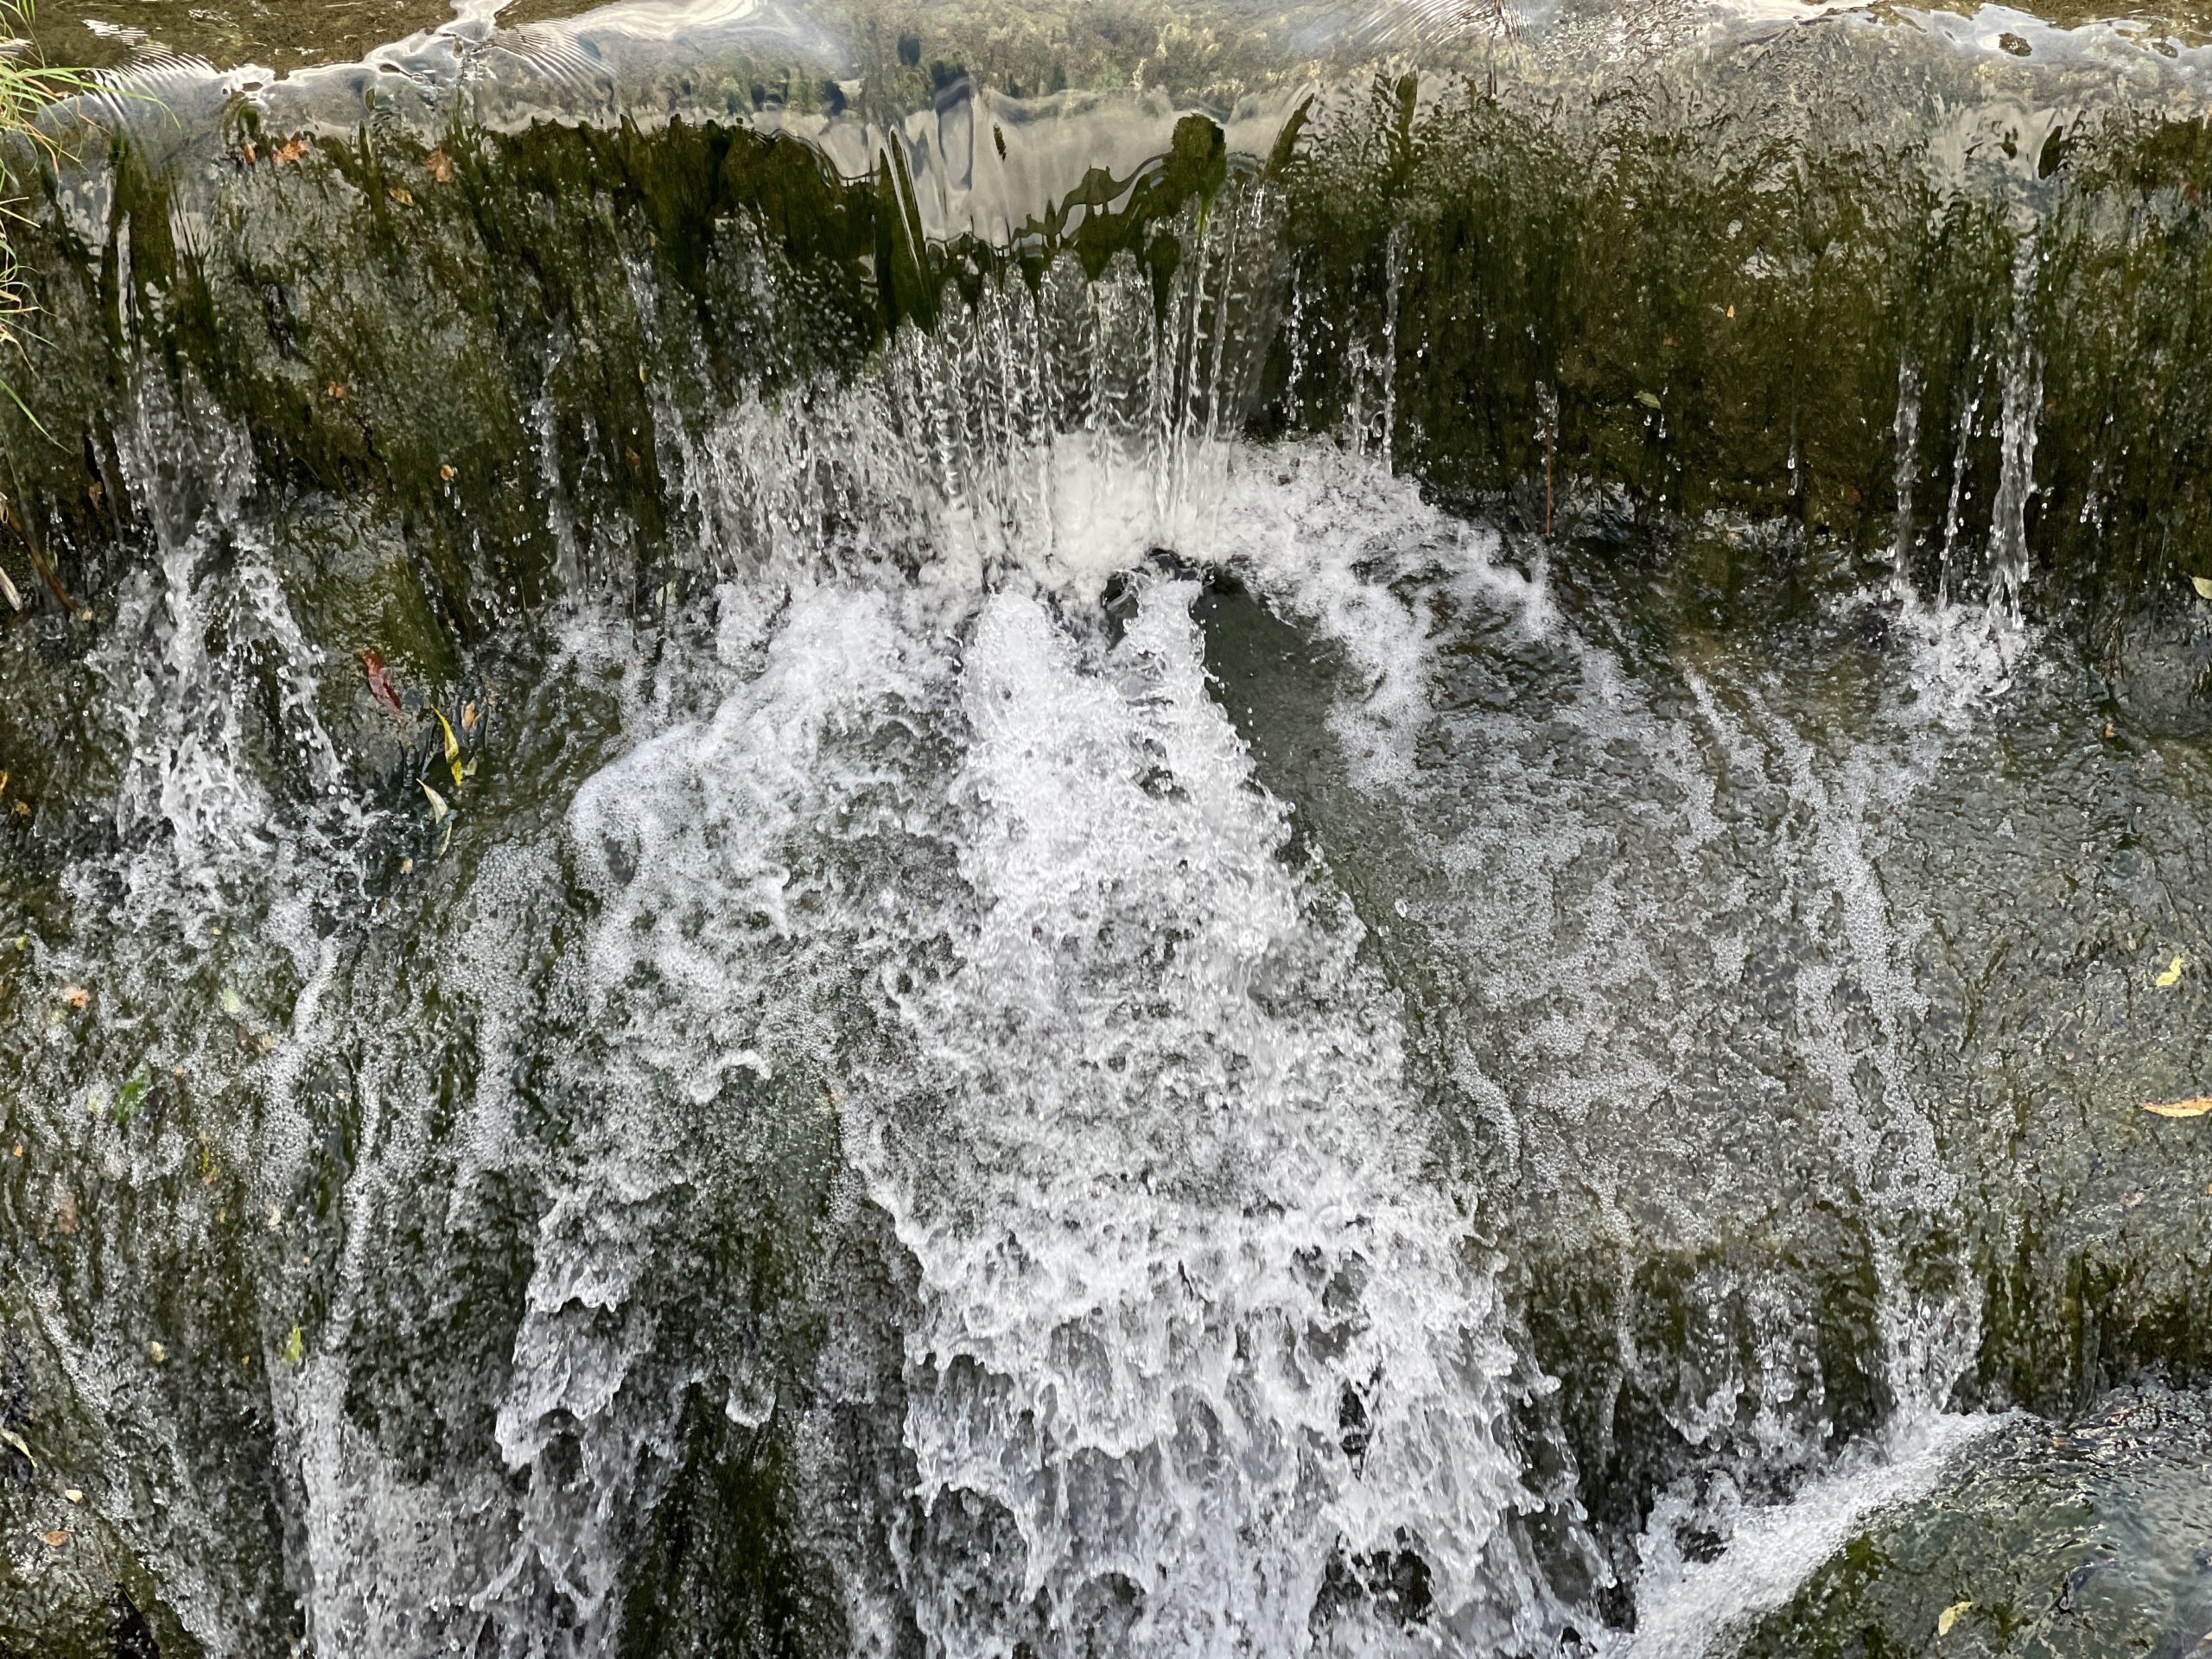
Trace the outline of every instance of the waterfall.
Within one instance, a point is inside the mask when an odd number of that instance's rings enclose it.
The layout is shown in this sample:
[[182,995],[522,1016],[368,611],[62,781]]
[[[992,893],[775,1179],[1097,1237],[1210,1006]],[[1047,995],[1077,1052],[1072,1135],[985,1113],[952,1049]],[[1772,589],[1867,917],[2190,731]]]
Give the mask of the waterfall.
[[[0,411],[9,462],[0,690],[0,1653],[868,1656],[1781,1655],[2071,1620],[2145,1649],[2194,1646],[2202,1508],[2168,1477],[2202,1440],[2203,826],[2212,798],[2196,601],[2198,409],[2171,344],[2197,336],[2198,48],[2001,18],[1838,16],[1777,34],[1738,18],[1288,15],[1154,35],[1090,20],[993,35],[963,14],[854,30],[796,8],[653,3],[501,27],[493,10],[283,79],[126,41],[105,111],[116,154],[57,159],[27,252],[53,327],[27,346],[45,440]],[[166,126],[122,96],[132,61],[175,102]],[[2078,109],[2088,62],[2130,72]]]

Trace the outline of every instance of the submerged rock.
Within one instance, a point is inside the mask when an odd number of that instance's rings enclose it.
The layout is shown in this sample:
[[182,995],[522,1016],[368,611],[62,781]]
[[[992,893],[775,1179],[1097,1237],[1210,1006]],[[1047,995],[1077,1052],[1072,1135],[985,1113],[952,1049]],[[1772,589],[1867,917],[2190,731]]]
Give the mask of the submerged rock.
[[2194,1654],[2212,1637],[2212,1500],[2202,1475],[2212,1452],[2212,1416],[2202,1396],[2152,1385],[2119,1390],[2071,1420],[2017,1419],[1969,1453],[1927,1498],[1878,1518],[1817,1572],[1792,1599],[1726,1647],[1738,1656],[2027,1655]]

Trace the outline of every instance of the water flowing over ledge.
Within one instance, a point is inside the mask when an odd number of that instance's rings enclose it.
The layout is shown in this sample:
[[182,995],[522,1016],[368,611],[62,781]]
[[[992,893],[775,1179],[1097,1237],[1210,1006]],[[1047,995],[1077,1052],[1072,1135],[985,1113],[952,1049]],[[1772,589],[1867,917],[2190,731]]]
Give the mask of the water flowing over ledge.
[[[2141,1112],[2205,1087],[2206,810],[2202,396],[2201,48],[2139,26],[2045,26],[2015,13],[1531,15],[1506,34],[1414,7],[1317,35],[1219,14],[1211,33],[993,42],[986,16],[623,6],[504,28],[483,16],[286,78],[140,55],[163,107],[116,102],[116,140],[51,172],[29,250],[48,315],[25,372],[47,439],[6,416],[19,609],[0,618],[0,1645],[46,1652],[1169,1654],[1807,1651],[1837,1575],[1948,1549],[1925,1493],[2044,1491],[2035,1421],[2160,1374],[2160,1446],[2195,1443],[2210,1151],[2190,1122]],[[2204,1529],[2155,1466],[2111,1480],[2111,1513]]]
[[[664,419],[850,370],[903,321],[931,327],[945,293],[1075,252],[1090,276],[1126,251],[1164,277],[1217,191],[1268,193],[1278,222],[1239,262],[1259,338],[1222,429],[1368,431],[1402,469],[1540,518],[1548,429],[1556,486],[1599,522],[1784,525],[1828,558],[1897,559],[1931,593],[2036,592],[2031,610],[2088,609],[2103,625],[2188,601],[2187,577],[2212,570],[2199,492],[2207,417],[2184,362],[2202,321],[2202,52],[2139,28],[2051,29],[2002,11],[1774,21],[1739,11],[1656,13],[1624,33],[1572,12],[1499,36],[1408,9],[1332,32],[1213,22],[1203,50],[1154,19],[1120,84],[1096,42],[1075,60],[1101,84],[1039,92],[1069,66],[899,15],[620,6],[505,30],[466,19],[345,65],[283,77],[153,61],[136,76],[159,102],[115,101],[119,158],[54,185],[43,419],[75,435],[58,454],[19,442],[62,536],[95,553],[133,502],[90,499],[113,456],[112,397],[146,344],[250,425],[277,477],[353,493],[371,486],[451,558],[462,520],[547,541],[529,467],[541,403],[555,408],[563,475],[604,475],[606,534],[658,534]],[[791,279],[743,296],[744,272],[790,265]],[[642,367],[675,406],[610,379]],[[416,395],[428,362],[456,378],[434,399]],[[996,54],[1004,79],[963,67]]]

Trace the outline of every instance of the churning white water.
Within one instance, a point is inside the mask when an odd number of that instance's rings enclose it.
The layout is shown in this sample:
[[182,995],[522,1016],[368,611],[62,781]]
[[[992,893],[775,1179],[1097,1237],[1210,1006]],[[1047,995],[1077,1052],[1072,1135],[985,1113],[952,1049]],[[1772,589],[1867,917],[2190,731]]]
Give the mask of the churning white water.
[[[1239,1654],[1328,1649],[1472,1652],[1542,1645],[1561,1617],[1510,1522],[1536,1504],[1512,1421],[1518,1364],[1478,1211],[1438,1186],[1425,1162],[1433,1121],[1408,1072],[1403,1009],[1363,950],[1366,930],[1328,869],[1294,849],[1289,810],[1268,792],[1208,678],[1194,582],[1148,575],[1118,629],[1092,607],[1097,579],[1171,535],[1184,555],[1231,562],[1357,664],[1328,721],[1361,784],[1426,823],[1408,855],[1469,874],[1517,840],[1561,862],[1599,830],[1517,817],[1486,833],[1433,798],[1416,764],[1440,650],[1455,629],[1504,627],[1541,647],[1558,629],[1543,588],[1367,463],[1323,451],[1216,451],[1205,512],[1096,514],[1114,471],[1066,448],[1052,457],[1052,556],[979,588],[812,573],[771,603],[739,583],[722,589],[719,656],[736,683],[709,715],[668,730],[584,785],[569,828],[607,903],[589,946],[596,1012],[668,1085],[709,1101],[733,1071],[802,1077],[838,1120],[852,1173],[913,1262],[899,1429],[921,1516],[895,1558],[895,1579],[849,1590],[908,1609],[931,1651]],[[1645,744],[1681,779],[1703,775],[1694,732],[1770,774],[1806,819],[1775,913],[1834,937],[1798,981],[1799,1043],[1832,1102],[1818,1140],[1876,1211],[1923,1216],[1945,1201],[1942,1170],[1897,1058],[1914,1010],[1868,855],[1873,821],[1914,772],[1859,751],[1839,772],[1756,694],[1732,717],[1702,685],[1687,728],[1657,718],[1604,651],[1568,642],[1599,739]],[[1581,917],[1578,956],[1548,961],[1532,916],[1497,935],[1495,889],[1435,896],[1435,912],[1555,1002],[1541,1085],[1613,1108],[1668,1095],[1603,994],[1656,919],[1636,893]],[[1972,1315],[1885,1284],[1883,1326],[1910,1459],[1822,1491],[1818,1540],[1927,1473],[1958,1435],[1933,1417],[1973,1346]],[[1756,1501],[1675,1494],[1655,1516],[1744,1529],[1762,1576],[1724,1611],[1753,1611],[1826,1553],[1807,1547],[1783,1573]],[[1779,1466],[1818,1467],[1818,1430],[1772,1415],[1796,1358],[1785,1344],[1766,1375],[1719,1380],[1697,1438],[1721,1433],[1739,1389],[1769,1397],[1764,1434]],[[1710,1568],[1670,1573],[1659,1541],[1650,1575],[1656,1651],[1688,1651]],[[1707,791],[1686,792],[1673,855],[1688,861],[1720,833]],[[1847,1031],[1840,978],[1872,1014]],[[1933,741],[1918,717],[1906,724],[1918,766]]]
[[[1026,1638],[1047,1651],[1281,1652],[1306,1644],[1335,1582],[1347,1642],[1408,1624],[1432,1647],[1505,1628],[1534,1596],[1500,1530],[1520,1491],[1500,1379],[1510,1369],[1490,1266],[1450,1203],[1421,1179],[1422,1116],[1408,1088],[1395,1001],[1359,953],[1362,927],[1329,882],[1288,851],[1285,809],[1255,783],[1249,755],[1207,686],[1192,582],[1150,578],[1121,635],[1059,613],[1050,594],[1001,591],[948,609],[880,587],[832,581],[793,589],[760,639],[725,632],[731,666],[760,663],[703,722],[671,730],[586,785],[570,820],[609,897],[591,947],[593,976],[675,1085],[710,1096],[730,1068],[820,1076],[856,1174],[916,1263],[916,1318],[905,1339],[906,1436],[925,1520],[899,1586],[935,1651],[982,1655]],[[830,1007],[871,1027],[864,1062],[840,1058]],[[1393,1562],[1421,1560],[1420,1590],[1389,1588]]]

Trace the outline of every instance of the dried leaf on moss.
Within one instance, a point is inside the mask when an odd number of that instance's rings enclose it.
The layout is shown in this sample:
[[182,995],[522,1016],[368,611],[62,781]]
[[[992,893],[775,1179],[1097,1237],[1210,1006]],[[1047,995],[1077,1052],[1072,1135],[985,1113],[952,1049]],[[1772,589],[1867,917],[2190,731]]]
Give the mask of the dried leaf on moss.
[[2167,1102],[2147,1102],[2143,1103],[2142,1110],[2166,1118],[2183,1119],[2200,1117],[2212,1113],[2212,1096],[2200,1096]]
[[387,666],[374,650],[363,649],[359,653],[372,692],[392,714],[404,717],[404,709]]

